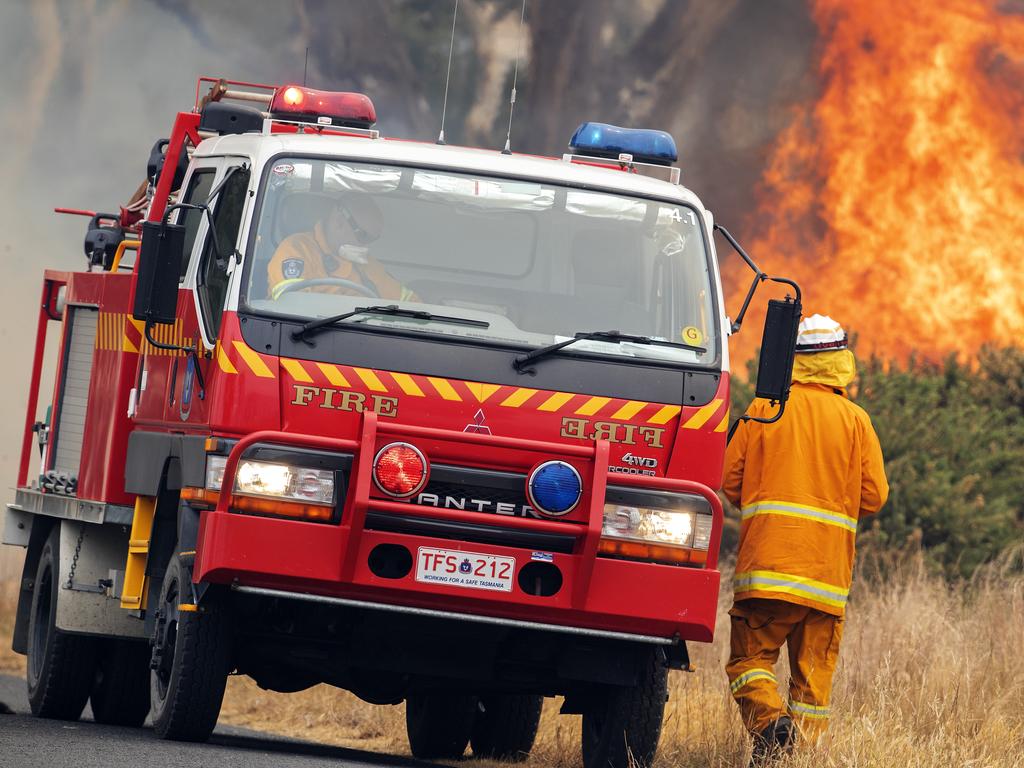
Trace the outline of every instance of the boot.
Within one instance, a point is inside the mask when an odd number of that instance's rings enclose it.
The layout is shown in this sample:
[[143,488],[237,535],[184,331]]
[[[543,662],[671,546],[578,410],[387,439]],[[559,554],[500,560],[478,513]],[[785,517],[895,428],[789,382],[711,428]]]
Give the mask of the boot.
[[785,755],[791,753],[795,742],[796,730],[791,718],[787,716],[783,716],[754,736],[754,746],[750,764],[750,768],[763,768],[774,764]]

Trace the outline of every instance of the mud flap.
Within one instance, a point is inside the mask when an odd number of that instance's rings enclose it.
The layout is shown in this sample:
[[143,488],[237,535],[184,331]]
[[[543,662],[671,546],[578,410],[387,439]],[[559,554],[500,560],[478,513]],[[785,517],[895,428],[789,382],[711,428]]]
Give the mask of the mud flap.
[[110,584],[111,573],[124,568],[124,555],[128,547],[129,533],[126,526],[115,524],[94,524],[68,520],[60,522],[60,587],[57,594],[56,625],[58,629],[68,632],[126,638],[146,638],[144,623],[121,608],[119,600],[112,598],[104,584]]

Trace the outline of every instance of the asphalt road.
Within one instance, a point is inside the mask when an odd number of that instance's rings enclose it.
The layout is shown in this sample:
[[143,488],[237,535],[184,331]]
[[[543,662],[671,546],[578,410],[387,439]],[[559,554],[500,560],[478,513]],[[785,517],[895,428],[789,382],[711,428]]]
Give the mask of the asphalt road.
[[207,744],[187,744],[158,740],[149,727],[137,729],[100,725],[92,722],[88,706],[81,721],[73,723],[35,718],[30,715],[23,679],[0,675],[0,701],[11,707],[17,714],[0,716],[0,768],[137,768],[141,766],[184,768],[194,766],[209,766],[213,768],[283,768],[333,765],[381,768],[437,768],[434,764],[411,759],[264,735],[254,731],[219,725]]

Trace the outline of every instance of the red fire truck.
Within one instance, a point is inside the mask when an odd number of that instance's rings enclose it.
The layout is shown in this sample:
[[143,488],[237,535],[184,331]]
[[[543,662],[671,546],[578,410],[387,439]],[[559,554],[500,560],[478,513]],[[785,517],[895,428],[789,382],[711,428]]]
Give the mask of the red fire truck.
[[[711,642],[715,625],[722,507],[717,495],[729,422],[728,334],[739,328],[726,317],[712,232],[718,229],[756,271],[742,312],[764,275],[679,180],[674,141],[664,132],[583,123],[560,159],[383,138],[366,95],[202,79],[194,103],[151,152],[146,183],[119,214],[93,214],[86,238],[87,271],[45,272],[16,498],[7,510],[3,541],[27,549],[12,647],[28,656],[27,689],[35,715],[75,720],[89,701],[98,722],[139,725],[150,715],[159,738],[204,741],[215,727],[229,673],[247,674],[266,689],[289,692],[328,682],[375,704],[405,704],[410,750],[423,759],[475,755],[521,760],[534,744],[543,697],[562,696],[561,713],[582,714],[582,755],[586,768],[650,763],[658,743],[670,669],[688,668],[687,641]],[[784,403],[799,312],[799,288],[794,297],[770,302],[757,393]],[[39,419],[47,327],[61,328],[51,405]]]

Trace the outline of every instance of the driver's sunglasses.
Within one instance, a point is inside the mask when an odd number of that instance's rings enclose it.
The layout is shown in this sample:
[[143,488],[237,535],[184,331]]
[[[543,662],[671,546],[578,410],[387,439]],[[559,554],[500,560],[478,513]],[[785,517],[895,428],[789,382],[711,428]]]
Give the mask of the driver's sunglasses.
[[361,246],[365,246],[379,239],[380,233],[370,233],[358,224],[350,211],[345,206],[338,206],[336,210],[341,213]]

